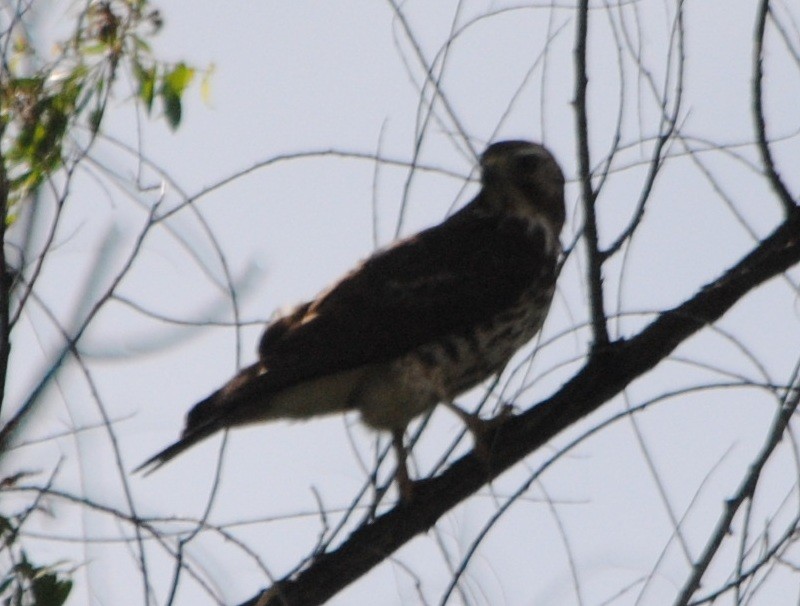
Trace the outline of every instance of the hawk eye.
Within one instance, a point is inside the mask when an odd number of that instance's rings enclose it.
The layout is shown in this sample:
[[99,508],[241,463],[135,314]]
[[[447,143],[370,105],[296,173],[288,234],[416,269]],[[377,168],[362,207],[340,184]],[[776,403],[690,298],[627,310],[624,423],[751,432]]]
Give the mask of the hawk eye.
[[527,154],[521,155],[516,158],[515,163],[518,170],[526,172],[531,172],[535,170],[539,164],[540,160],[539,156],[532,154]]

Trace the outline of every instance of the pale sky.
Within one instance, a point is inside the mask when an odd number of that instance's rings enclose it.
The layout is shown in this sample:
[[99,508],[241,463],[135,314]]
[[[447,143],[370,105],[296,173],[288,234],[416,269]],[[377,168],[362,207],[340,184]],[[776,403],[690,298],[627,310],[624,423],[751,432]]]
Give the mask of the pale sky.
[[[161,122],[142,123],[142,150],[191,197],[240,171],[283,154],[340,150],[409,161],[427,109],[419,103],[424,71],[388,1],[191,3],[166,0],[159,4],[166,24],[153,47],[160,57],[212,68],[210,101],[203,101],[196,85],[187,93],[184,120],[176,135]],[[623,420],[600,432],[563,458],[494,527],[467,568],[463,588],[472,605],[578,604],[564,537],[579,572],[579,593],[585,604],[668,604],[689,568],[631,422]],[[238,288],[242,319],[266,321],[278,309],[316,294],[394,234],[408,169],[331,155],[268,164],[200,197],[195,206],[212,230]],[[477,184],[463,185],[474,164],[457,132],[462,129],[478,152],[492,139],[525,138],[546,142],[571,178],[576,173],[572,57],[574,13],[542,4],[477,20],[454,39],[440,85],[458,122],[437,101],[419,161],[454,174],[418,170],[410,182],[403,235],[434,223],[475,194]],[[292,424],[282,422],[235,431],[229,435],[221,485],[209,519],[218,525],[269,519],[230,527],[231,533],[251,548],[275,577],[282,577],[312,549],[321,528],[316,493],[330,511],[348,506],[366,478],[354,448],[370,466],[375,438],[352,415]],[[124,465],[129,470],[177,437],[188,408],[227,380],[238,366],[235,333],[230,327],[190,327],[157,322],[117,303],[103,311],[81,345],[109,414],[115,419]],[[677,304],[745,253],[753,241],[689,156],[674,160],[659,179],[644,223],[628,252],[611,260],[606,271],[609,311],[652,312]],[[666,401],[637,417],[638,427],[678,518],[693,504],[684,525],[687,547],[694,557],[764,436],[774,403],[754,390],[717,390]],[[604,10],[592,11],[589,130],[596,164],[611,148],[620,97],[615,32],[625,58],[622,151],[598,206],[603,243],[614,239],[636,206],[651,145],[638,143],[659,127],[651,86],[663,87],[675,3],[646,0],[613,9],[613,28]],[[681,124],[689,145],[738,144],[753,140],[749,98],[753,10],[748,1],[686,3],[687,67]],[[455,567],[496,508],[557,448],[625,407],[620,398],[445,517],[435,533],[417,539],[334,599],[331,604],[414,604],[420,601],[412,570],[428,603],[438,604],[450,579],[444,549]],[[152,232],[119,293],[159,315],[197,323],[232,321],[219,258],[192,210],[186,207]],[[76,205],[66,218],[41,294],[69,314],[75,284],[94,271],[79,292],[105,285],[112,274],[98,262],[99,250],[115,269],[122,265],[146,215],[117,189],[106,192],[87,174],[77,180]],[[800,331],[797,308],[787,309],[787,286],[777,279],[736,308],[721,322],[774,373],[767,378],[723,335],[708,331],[675,354],[754,379],[784,381],[797,360]],[[214,437],[149,477],[129,479],[139,515],[202,516],[221,439]],[[57,454],[67,457],[59,486],[121,509],[127,508],[106,433],[93,431],[19,454],[21,464],[48,469]],[[143,604],[135,562],[119,543],[94,542],[85,547],[41,542],[38,552],[80,563],[72,604]],[[773,38],[767,66],[768,116],[783,177],[798,191],[797,68]],[[190,544],[188,551],[225,603],[236,604],[270,583],[251,557],[209,532]],[[781,215],[765,184],[731,154],[700,154],[755,234],[765,235]],[[538,380],[518,398],[527,407],[553,393],[577,366],[560,364],[585,354],[589,333],[581,330],[540,350],[529,373]],[[96,422],[100,418],[77,368],[72,367],[52,393],[51,414],[34,436]],[[440,51],[452,32],[458,2],[409,2],[401,6],[427,60]],[[587,318],[581,249],[565,268],[543,342]],[[674,359],[628,390],[632,406],[671,389],[730,378]],[[109,517],[54,505],[55,519],[41,522],[43,533],[100,538],[131,536]],[[423,468],[435,463],[460,427],[458,419],[441,410],[414,453]],[[774,493],[758,503],[761,518],[773,516],[790,490],[793,465],[787,455],[774,461]],[[147,552],[158,604],[165,603],[173,563],[156,546]],[[11,373],[11,394],[24,394],[43,357],[32,345]],[[136,141],[134,115],[121,94],[108,128],[129,143]],[[788,572],[785,584],[774,582],[752,603],[776,605],[776,595],[798,597],[797,581]],[[568,220],[561,241],[571,243],[580,227],[577,184],[567,190]],[[457,23],[516,4],[464,1]],[[261,325],[242,329],[238,365],[251,363]],[[174,604],[212,603],[186,576]],[[137,166],[107,145],[102,159],[130,176]],[[634,314],[610,325],[615,334],[628,334],[648,319]],[[180,193],[165,181],[162,210],[180,203]],[[35,337],[44,349],[58,342],[55,332],[39,327]],[[638,46],[648,73],[635,71],[627,45]],[[144,181],[157,188],[138,199],[153,202],[162,183],[147,170]],[[753,147],[731,149],[754,162]],[[638,581],[654,574],[646,590]],[[19,331],[32,339],[28,322]],[[675,140],[670,152],[685,152]]]

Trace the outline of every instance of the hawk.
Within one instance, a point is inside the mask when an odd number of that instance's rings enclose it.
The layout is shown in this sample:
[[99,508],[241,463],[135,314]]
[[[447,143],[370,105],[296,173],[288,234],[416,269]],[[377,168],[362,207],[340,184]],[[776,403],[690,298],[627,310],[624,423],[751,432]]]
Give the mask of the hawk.
[[391,432],[398,460],[396,476],[402,496],[410,495],[412,486],[405,464],[404,431],[411,420],[442,402],[455,411],[479,439],[482,420],[454,406],[455,397],[502,370],[513,354],[540,330],[555,289],[557,261],[561,251],[559,236],[565,217],[563,173],[551,153],[539,144],[514,139],[489,145],[480,159],[482,189],[472,201],[441,223],[373,254],[331,287],[267,325],[258,347],[258,360],[190,410],[180,439],[138,467],[156,469],[189,447],[224,428],[277,419],[302,419],[319,415],[357,410],[368,427]]

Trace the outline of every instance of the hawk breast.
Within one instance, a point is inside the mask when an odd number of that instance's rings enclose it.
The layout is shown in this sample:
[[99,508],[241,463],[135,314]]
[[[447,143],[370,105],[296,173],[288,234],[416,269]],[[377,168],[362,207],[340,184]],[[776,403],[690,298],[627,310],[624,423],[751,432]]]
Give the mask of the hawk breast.
[[[548,311],[554,291],[558,247],[551,244],[558,239],[547,232],[546,226],[540,223],[535,229],[519,224],[498,231],[525,233],[523,240],[511,237],[508,243],[520,250],[507,250],[506,264],[527,263],[504,276],[510,281],[500,289],[487,273],[484,281],[473,275],[471,287],[484,291],[474,297],[480,299],[494,295],[499,303],[491,312],[473,322],[458,325],[447,333],[440,334],[383,366],[374,381],[371,376],[358,394],[354,405],[360,409],[365,422],[375,427],[385,429],[403,427],[413,418],[442,401],[449,401],[500,371],[519,348],[528,342],[540,329]],[[478,266],[473,269],[477,272],[485,271]]]

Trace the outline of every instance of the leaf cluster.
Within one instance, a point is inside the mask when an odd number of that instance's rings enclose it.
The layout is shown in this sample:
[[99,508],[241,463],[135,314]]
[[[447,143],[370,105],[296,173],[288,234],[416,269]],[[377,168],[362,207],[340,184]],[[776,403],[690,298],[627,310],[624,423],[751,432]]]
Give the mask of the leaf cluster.
[[149,116],[155,97],[161,100],[166,121],[175,130],[181,122],[183,95],[194,78],[195,70],[184,63],[170,64],[154,58],[149,41],[162,26],[161,14],[145,0],[111,0],[90,3],[77,17],[74,30],[68,40],[57,44],[58,55],[55,60],[44,62],[27,34],[23,16],[7,30],[14,42],[7,46],[0,76],[0,160],[3,172],[0,176],[0,193],[9,209],[36,189],[49,177],[86,153],[102,125],[106,110],[121,74],[136,85],[138,98]]
[[21,524],[27,516],[12,518],[0,516],[0,539],[3,551],[7,551],[13,563],[0,578],[0,598],[2,606],[60,606],[65,603],[71,591],[73,582],[56,567],[38,565],[31,561],[25,551],[17,546],[17,541]]

